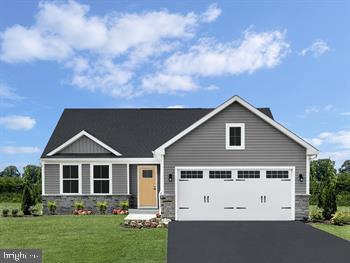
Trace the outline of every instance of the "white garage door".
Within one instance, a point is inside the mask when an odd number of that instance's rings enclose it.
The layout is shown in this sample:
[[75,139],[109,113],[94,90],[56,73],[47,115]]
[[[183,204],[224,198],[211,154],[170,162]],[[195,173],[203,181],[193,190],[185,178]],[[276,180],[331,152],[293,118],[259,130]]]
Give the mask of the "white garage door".
[[280,220],[294,220],[294,167],[241,168],[214,168],[203,167],[197,168],[179,168],[176,168],[176,219],[179,220]]

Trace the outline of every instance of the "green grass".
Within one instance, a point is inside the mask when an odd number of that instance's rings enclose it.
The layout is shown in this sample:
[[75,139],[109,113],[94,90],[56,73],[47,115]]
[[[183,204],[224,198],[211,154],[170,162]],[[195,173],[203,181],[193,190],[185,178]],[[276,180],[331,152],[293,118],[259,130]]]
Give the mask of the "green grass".
[[333,225],[329,224],[319,223],[312,223],[311,225],[317,228],[334,235],[339,237],[350,241],[350,225],[340,226]]
[[167,229],[127,229],[120,226],[120,224],[123,220],[123,216],[108,215],[104,216],[97,215],[85,216],[75,216],[52,216],[9,218],[0,218],[0,234],[1,232],[0,245],[1,248],[38,248],[42,249],[44,258],[43,262],[89,262],[93,263],[98,262],[165,262],[167,233]]

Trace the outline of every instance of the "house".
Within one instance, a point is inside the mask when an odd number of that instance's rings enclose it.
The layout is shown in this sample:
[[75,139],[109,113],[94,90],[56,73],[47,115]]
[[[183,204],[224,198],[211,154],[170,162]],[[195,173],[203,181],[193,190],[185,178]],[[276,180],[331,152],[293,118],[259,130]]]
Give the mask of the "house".
[[159,209],[163,217],[178,220],[301,220],[308,216],[308,204],[310,187],[309,168],[310,160],[318,154],[318,150],[276,121],[269,108],[256,108],[238,96],[234,96],[214,109],[65,109],[41,157],[42,167],[42,188],[44,209],[47,213],[47,201],[54,200],[58,203],[57,213],[71,213],[74,202],[82,200],[87,208],[95,210],[97,201],[106,200],[111,208],[123,200],[128,200],[132,208],[154,208]]

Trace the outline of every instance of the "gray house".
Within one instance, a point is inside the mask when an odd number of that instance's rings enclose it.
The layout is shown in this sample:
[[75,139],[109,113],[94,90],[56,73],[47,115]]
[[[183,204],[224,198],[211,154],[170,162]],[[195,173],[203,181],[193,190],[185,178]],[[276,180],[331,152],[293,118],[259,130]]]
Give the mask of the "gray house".
[[47,213],[47,201],[54,200],[58,203],[58,213],[72,213],[74,202],[83,200],[87,209],[95,210],[97,200],[107,200],[110,210],[123,200],[129,200],[131,208],[158,209],[163,217],[179,220],[301,220],[308,216],[309,184],[309,160],[318,154],[318,150],[274,120],[269,108],[256,108],[236,95],[214,109],[65,109],[41,157],[42,167],[42,188],[44,208]]

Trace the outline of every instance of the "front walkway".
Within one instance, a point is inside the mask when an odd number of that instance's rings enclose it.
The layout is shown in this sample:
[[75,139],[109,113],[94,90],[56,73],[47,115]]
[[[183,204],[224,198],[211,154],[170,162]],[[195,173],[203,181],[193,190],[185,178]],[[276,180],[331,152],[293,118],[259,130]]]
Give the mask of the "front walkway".
[[350,242],[339,238],[300,222],[270,222],[172,222],[169,224],[168,239],[168,263],[177,262],[200,262],[202,263],[209,262],[252,263],[346,263],[350,262]]

